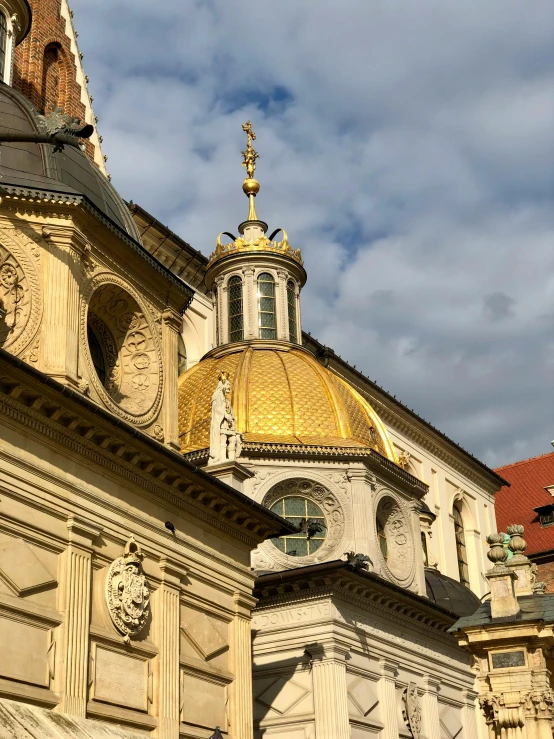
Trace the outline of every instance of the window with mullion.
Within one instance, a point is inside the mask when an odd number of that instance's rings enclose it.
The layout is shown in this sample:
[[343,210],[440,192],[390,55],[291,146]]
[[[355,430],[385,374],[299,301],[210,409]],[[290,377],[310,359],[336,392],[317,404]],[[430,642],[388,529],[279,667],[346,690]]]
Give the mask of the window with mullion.
[[258,277],[257,283],[258,287],[257,293],[258,299],[258,316],[259,338],[266,339],[276,339],[276,321],[275,298],[275,282],[271,274],[267,273],[261,273]]
[[0,11],[0,78],[3,82],[5,80],[6,62],[7,40],[7,26],[6,17],[2,11]]
[[470,587],[469,574],[469,570],[467,558],[467,551],[465,541],[465,534],[462,514],[459,505],[455,504],[453,508],[454,525],[456,546],[460,581],[463,584],[467,587]]
[[234,276],[230,278],[228,285],[228,314],[229,342],[242,341],[244,337],[243,316],[243,290],[241,277]]
[[297,328],[296,292],[294,282],[291,280],[287,282],[287,299],[288,313],[289,335],[289,341],[293,343],[298,343]]

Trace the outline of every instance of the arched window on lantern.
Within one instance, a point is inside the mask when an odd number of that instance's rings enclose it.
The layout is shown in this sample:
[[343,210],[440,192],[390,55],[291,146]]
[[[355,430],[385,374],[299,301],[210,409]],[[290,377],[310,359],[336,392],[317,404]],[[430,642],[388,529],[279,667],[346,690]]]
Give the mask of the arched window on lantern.
[[470,587],[469,572],[467,557],[467,550],[465,542],[465,536],[461,505],[459,502],[454,502],[453,511],[455,538],[460,582],[467,587]]
[[4,12],[0,11],[0,79],[5,82],[7,82],[8,63],[9,65],[8,56],[8,33],[7,20]]
[[289,341],[293,343],[298,343],[297,324],[297,320],[296,293],[295,284],[291,279],[287,283],[287,299],[288,313],[289,335]]
[[259,338],[264,339],[276,339],[276,323],[275,300],[275,282],[271,274],[267,273],[261,273],[258,277],[257,283],[258,287],[257,291],[258,303],[258,316]]
[[244,337],[243,314],[243,287],[241,278],[237,276],[232,276],[228,283],[228,320],[229,342],[233,342],[242,341]]

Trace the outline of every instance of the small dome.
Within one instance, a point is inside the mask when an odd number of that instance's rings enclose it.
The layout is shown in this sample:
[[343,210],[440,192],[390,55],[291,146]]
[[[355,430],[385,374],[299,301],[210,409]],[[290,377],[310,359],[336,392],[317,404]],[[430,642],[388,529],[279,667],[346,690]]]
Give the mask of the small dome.
[[478,596],[467,587],[458,581],[443,574],[432,568],[425,568],[426,593],[428,598],[438,605],[450,611],[460,617],[472,615],[481,606],[481,602]]
[[[72,146],[65,146],[63,151],[55,153],[52,144],[14,143],[2,143],[0,163],[1,187],[6,190],[15,192],[19,189],[48,191],[73,196],[82,195],[106,217],[139,243],[140,235],[127,206],[110,182],[84,152]],[[25,134],[44,133],[40,125],[39,112],[21,93],[0,82],[0,132],[16,132]]]
[[298,345],[255,342],[228,345],[212,351],[199,363],[182,375],[179,381],[179,429],[182,451],[186,453],[208,448],[211,413],[211,399],[221,372],[229,373],[231,385],[231,401],[237,422],[237,429],[243,433],[245,443],[255,443],[375,449],[388,459],[397,462],[393,446],[381,421],[371,407],[357,391],[332,372],[321,365],[311,353]]

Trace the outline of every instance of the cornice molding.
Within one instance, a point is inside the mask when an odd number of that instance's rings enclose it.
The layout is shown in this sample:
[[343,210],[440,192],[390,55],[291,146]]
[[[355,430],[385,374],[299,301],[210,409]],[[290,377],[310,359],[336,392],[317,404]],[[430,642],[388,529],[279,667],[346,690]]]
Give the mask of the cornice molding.
[[181,457],[136,429],[115,418],[108,420],[110,415],[83,398],[79,404],[73,399],[78,394],[53,381],[0,349],[0,412],[8,419],[87,459],[180,508],[243,541],[253,548],[271,534],[279,533],[286,522],[231,488],[190,466]]

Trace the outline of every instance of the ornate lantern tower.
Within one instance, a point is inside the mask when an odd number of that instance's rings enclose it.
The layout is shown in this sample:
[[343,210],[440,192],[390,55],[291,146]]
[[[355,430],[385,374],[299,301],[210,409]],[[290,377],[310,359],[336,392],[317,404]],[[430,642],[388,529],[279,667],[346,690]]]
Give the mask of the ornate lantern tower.
[[[239,225],[239,238],[226,231],[219,235],[215,252],[211,255],[206,277],[208,288],[213,290],[216,303],[216,345],[255,340],[287,342],[294,344],[301,344],[301,332],[299,294],[306,280],[300,251],[290,248],[285,230],[278,228],[267,238],[268,225],[256,215],[255,198],[261,188],[254,176],[258,154],[251,143],[257,138],[249,121],[242,126],[247,136],[247,146],[243,154],[247,177],[243,183],[243,190],[249,199],[248,219]],[[233,240],[229,243],[222,243],[223,235]],[[282,234],[281,242],[274,240],[278,233]]]

